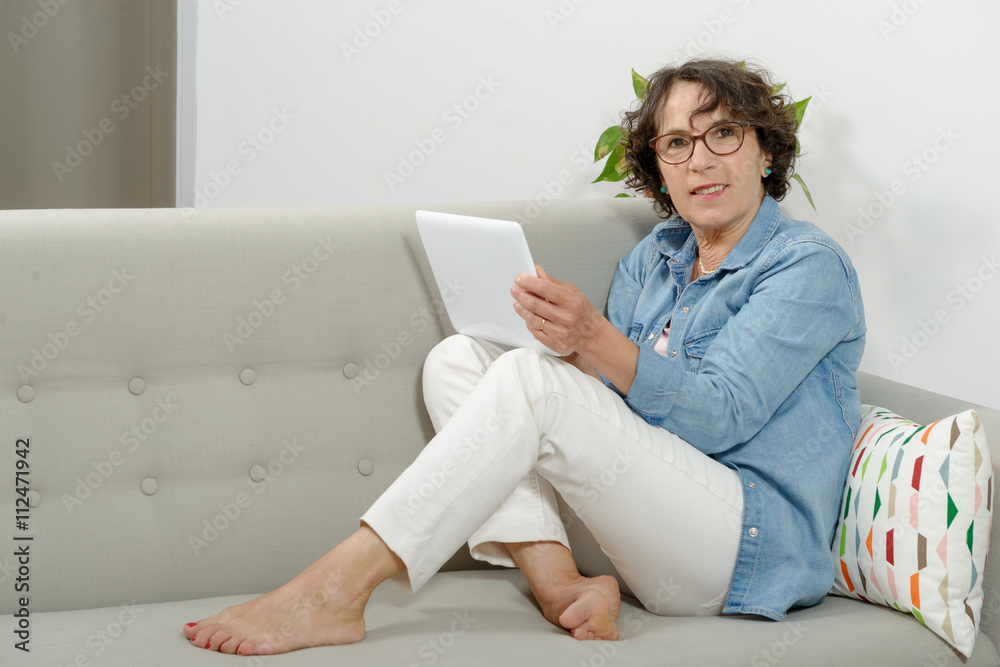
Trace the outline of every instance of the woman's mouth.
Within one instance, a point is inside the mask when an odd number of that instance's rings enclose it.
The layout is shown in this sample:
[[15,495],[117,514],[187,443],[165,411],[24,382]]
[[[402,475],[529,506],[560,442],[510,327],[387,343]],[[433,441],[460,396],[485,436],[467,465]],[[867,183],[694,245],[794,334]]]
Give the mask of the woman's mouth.
[[725,190],[727,186],[723,184],[712,184],[708,185],[702,186],[691,191],[691,194],[703,200],[708,200],[716,198]]

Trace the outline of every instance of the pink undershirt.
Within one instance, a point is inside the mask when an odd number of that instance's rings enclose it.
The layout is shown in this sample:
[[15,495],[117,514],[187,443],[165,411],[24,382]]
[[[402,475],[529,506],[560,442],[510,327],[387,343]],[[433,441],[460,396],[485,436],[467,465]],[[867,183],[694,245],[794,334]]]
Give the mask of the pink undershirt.
[[654,343],[653,347],[654,351],[663,356],[668,356],[669,336],[670,322],[669,320],[660,335]]

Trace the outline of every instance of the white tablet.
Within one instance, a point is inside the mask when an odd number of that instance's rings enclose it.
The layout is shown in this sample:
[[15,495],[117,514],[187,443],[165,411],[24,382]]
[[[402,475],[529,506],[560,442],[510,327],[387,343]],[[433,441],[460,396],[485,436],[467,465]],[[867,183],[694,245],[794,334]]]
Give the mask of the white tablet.
[[455,330],[464,334],[511,346],[531,348],[553,355],[557,354],[537,341],[528,330],[525,322],[514,310],[510,289],[516,276],[522,274],[536,275],[533,261],[521,226],[517,222],[418,210],[416,216],[418,230],[449,317]]

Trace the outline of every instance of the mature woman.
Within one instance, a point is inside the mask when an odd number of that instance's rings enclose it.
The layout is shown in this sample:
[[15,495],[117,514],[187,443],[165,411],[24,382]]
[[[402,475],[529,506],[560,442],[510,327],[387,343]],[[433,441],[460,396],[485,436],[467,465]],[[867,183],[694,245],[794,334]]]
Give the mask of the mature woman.
[[[620,592],[613,576],[583,577],[577,570],[554,497],[557,490],[582,519],[638,599],[654,612],[665,615],[747,614],[780,620],[791,607],[818,604],[833,584],[831,543],[859,410],[856,371],[864,344],[865,323],[856,274],[841,248],[815,226],[785,218],[775,202],[786,194],[795,153],[795,116],[786,98],[772,94],[768,77],[730,62],[698,61],[658,71],[649,81],[645,103],[625,116],[631,187],[650,194],[666,219],[618,265],[604,318],[575,286],[546,275],[517,277],[511,290],[516,309],[539,341],[565,355],[558,359],[527,350],[507,352],[465,336],[449,338],[432,351],[425,364],[424,393],[437,436],[362,518],[360,529],[282,588],[183,628],[195,646],[244,655],[284,652],[307,646],[356,642],[364,637],[364,607],[374,587],[390,577],[417,590],[466,539],[475,557],[521,568],[546,618],[581,639],[616,639]],[[438,490],[422,503],[409,502],[413,489],[432,477]],[[678,584],[667,596],[659,589],[663,580]]]

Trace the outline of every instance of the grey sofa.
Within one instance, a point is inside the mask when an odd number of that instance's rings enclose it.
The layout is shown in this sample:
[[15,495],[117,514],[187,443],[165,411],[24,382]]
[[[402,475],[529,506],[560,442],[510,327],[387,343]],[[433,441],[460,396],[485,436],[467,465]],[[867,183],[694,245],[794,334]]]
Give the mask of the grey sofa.
[[[989,558],[982,626],[973,657],[966,661],[911,616],[832,595],[817,607],[795,610],[781,623],[745,618],[665,618],[651,615],[626,596],[619,623],[622,642],[577,642],[541,618],[519,571],[482,568],[461,551],[427,587],[412,598],[390,581],[377,590],[368,608],[368,637],[357,646],[316,648],[264,658],[225,656],[190,647],[180,627],[282,584],[356,528],[359,516],[414,457],[433,433],[422,406],[419,372],[426,352],[451,330],[416,233],[411,206],[303,209],[6,211],[0,214],[0,415],[3,481],[0,517],[0,664],[5,665],[624,665],[1000,665],[1000,557]],[[536,258],[552,275],[577,283],[599,307],[604,303],[615,264],[657,221],[645,200],[604,200],[467,204],[425,208],[521,220]],[[962,402],[863,375],[863,399],[918,421],[929,421],[969,407]],[[579,521],[566,511],[576,555],[585,572],[610,567]],[[1000,463],[1000,413],[978,410]],[[26,548],[31,555],[19,563],[14,551]],[[26,636],[30,653],[14,648]],[[995,525],[992,551],[1000,548]]]

